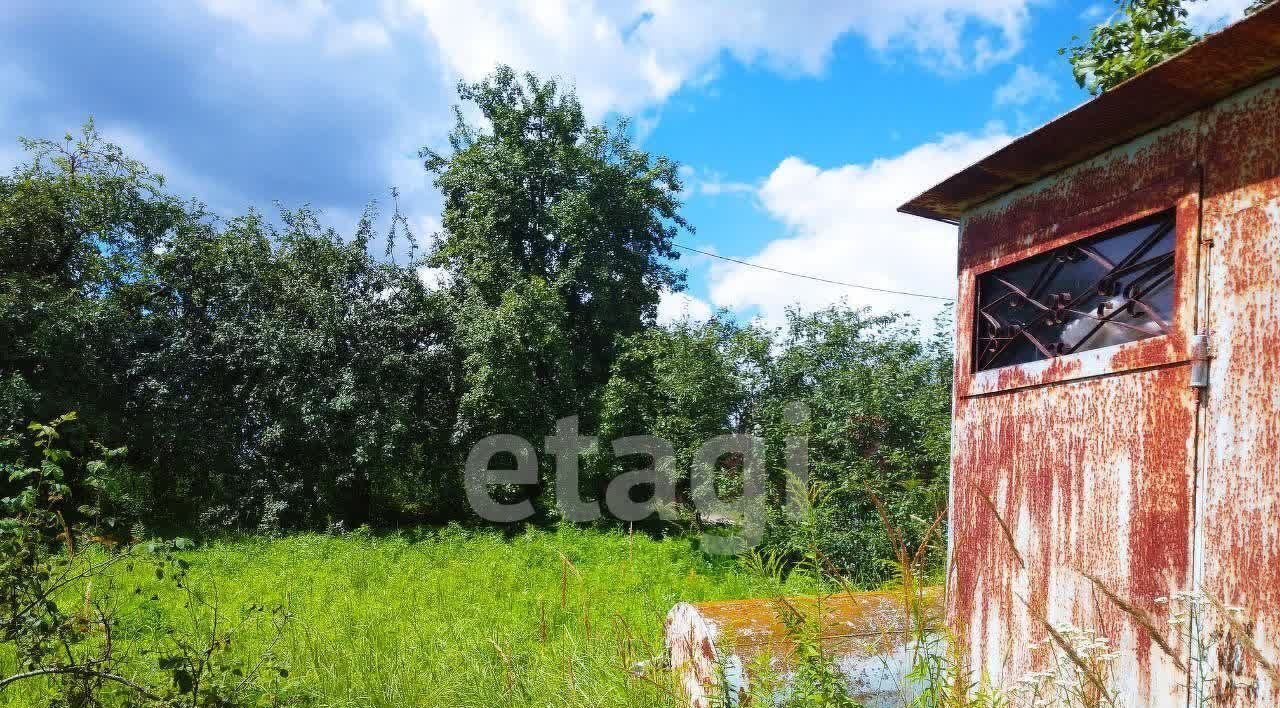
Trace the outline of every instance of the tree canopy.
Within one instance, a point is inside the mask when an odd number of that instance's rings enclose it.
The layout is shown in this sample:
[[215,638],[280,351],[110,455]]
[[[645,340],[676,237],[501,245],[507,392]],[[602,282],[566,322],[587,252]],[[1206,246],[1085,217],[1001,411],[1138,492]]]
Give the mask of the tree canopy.
[[1200,38],[1187,23],[1188,12],[1182,0],[1116,0],[1117,12],[1111,19],[1094,27],[1087,41],[1081,44],[1079,37],[1072,37],[1073,45],[1059,51],[1068,56],[1077,85],[1095,95],[1111,89],[1130,78],[1166,60],[1195,43]]
[[[781,332],[721,315],[704,322],[656,323],[659,298],[684,286],[672,240],[685,229],[678,164],[635,147],[625,122],[591,126],[575,96],[550,82],[502,68],[483,81],[459,86],[460,108],[447,153],[424,148],[422,158],[445,199],[440,230],[421,252],[394,204],[386,216],[372,203],[351,233],[338,233],[309,205],[224,219],[169,193],[162,178],[105,141],[89,123],[78,137],[28,141],[29,162],[0,179],[0,425],[14,430],[76,410],[62,441],[78,455],[96,441],[118,450],[117,463],[92,482],[70,473],[66,513],[75,519],[77,500],[107,488],[120,535],[173,531],[335,529],[474,519],[464,497],[463,462],[475,441],[496,433],[522,435],[539,450],[541,483],[509,493],[533,503],[541,523],[561,518],[545,438],[569,415],[602,445],[583,458],[581,498],[600,501],[609,482],[642,466],[632,454],[613,455],[609,441],[642,433],[666,438],[676,456],[662,472],[684,496],[700,444],[722,433],[749,433],[766,441],[770,507],[778,513],[786,480],[787,436],[809,436],[813,477],[829,490],[824,551],[866,579],[885,575],[879,521],[866,492],[875,489],[907,532],[935,512],[945,487],[950,347],[925,339],[909,321],[843,306],[793,315]],[[798,554],[794,533],[779,517],[767,527],[766,542],[782,556]],[[736,462],[727,459],[719,481],[733,493]],[[797,401],[813,411],[804,421],[787,417]]]
[[[1087,41],[1082,42],[1079,36],[1072,36],[1072,45],[1059,50],[1059,54],[1068,56],[1076,83],[1094,95],[1098,95],[1155,66],[1186,49],[1202,39],[1189,24],[1186,3],[1198,0],[1114,0],[1118,10],[1109,19],[1093,27]],[[1253,14],[1272,4],[1276,0],[1254,0],[1244,11],[1246,16]]]
[[681,184],[675,161],[653,156],[633,146],[626,124],[589,126],[575,94],[559,92],[558,84],[502,67],[483,82],[459,85],[459,95],[482,115],[482,125],[469,125],[460,109],[449,141],[453,151],[448,156],[427,148],[421,154],[444,198],[443,229],[428,263],[447,272],[467,331],[460,341],[469,391],[463,404],[459,431],[465,439],[497,425],[513,432],[541,431],[558,416],[593,411],[622,339],[653,323],[661,292],[682,289],[685,275],[670,264],[679,257],[670,241],[687,224],[680,214]]

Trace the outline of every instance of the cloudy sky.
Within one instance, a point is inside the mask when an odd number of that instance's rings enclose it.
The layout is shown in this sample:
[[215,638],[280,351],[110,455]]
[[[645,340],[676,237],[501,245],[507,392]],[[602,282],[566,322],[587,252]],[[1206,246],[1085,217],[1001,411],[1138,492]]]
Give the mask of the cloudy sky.
[[[199,197],[224,216],[281,203],[322,207],[334,225],[349,228],[365,203],[399,187],[403,207],[421,232],[437,229],[440,202],[415,156],[421,145],[444,147],[456,81],[479,79],[501,62],[573,84],[594,120],[630,115],[642,146],[681,161],[688,183],[686,215],[696,228],[682,243],[762,265],[870,286],[947,295],[953,290],[954,229],[893,213],[900,202],[1086,98],[1056,50],[1113,12],[1110,2],[1054,0],[897,0],[893,2],[702,0],[377,0],[347,3],[327,0],[194,0],[187,2],[62,3],[45,0],[5,0],[0,19],[0,170],[22,160],[16,136],[58,136],[93,116],[102,132],[167,176],[175,192]],[[931,316],[935,304],[783,276],[703,256],[685,255],[690,291],[664,300],[662,317],[703,316],[715,307],[777,323],[788,304],[812,307],[839,300]],[[1210,29],[1238,18],[1250,0],[1203,0],[1191,6],[1196,25]]]

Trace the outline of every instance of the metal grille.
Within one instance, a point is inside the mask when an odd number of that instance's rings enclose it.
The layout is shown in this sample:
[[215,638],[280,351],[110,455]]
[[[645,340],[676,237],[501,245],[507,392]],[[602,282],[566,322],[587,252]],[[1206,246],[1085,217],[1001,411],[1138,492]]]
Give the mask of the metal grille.
[[1168,332],[1173,304],[1174,244],[1174,215],[1170,212],[979,275],[976,332],[976,370],[984,370],[1039,360],[1148,338]]

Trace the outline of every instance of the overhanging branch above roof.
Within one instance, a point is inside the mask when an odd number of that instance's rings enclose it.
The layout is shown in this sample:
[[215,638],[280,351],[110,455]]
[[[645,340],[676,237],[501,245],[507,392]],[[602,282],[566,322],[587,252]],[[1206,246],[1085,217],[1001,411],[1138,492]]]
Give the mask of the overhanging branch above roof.
[[1280,1],[1209,37],[1176,56],[1106,92],[1015,141],[902,205],[899,212],[954,223],[969,209],[1164,126],[1275,75],[1280,73]]

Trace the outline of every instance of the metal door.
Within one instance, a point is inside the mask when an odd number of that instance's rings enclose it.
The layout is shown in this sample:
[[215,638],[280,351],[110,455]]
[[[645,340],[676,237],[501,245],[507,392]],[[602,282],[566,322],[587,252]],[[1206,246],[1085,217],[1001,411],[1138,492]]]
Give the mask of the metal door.
[[1213,357],[1206,396],[1204,472],[1201,483],[1197,567],[1200,586],[1209,604],[1200,640],[1204,689],[1221,706],[1280,705],[1280,567],[1280,344],[1280,184],[1254,188],[1255,205],[1212,219],[1213,254],[1209,321],[1213,329]]
[[[1008,691],[1028,673],[1047,668],[1055,654],[1046,625],[1078,628],[1108,639],[1118,654],[1109,676],[1127,706],[1184,704],[1187,694],[1186,662],[1166,654],[1137,617],[1150,617],[1159,630],[1167,629],[1168,606],[1159,600],[1191,584],[1199,396],[1190,385],[1191,345],[1201,317],[1200,178],[1176,141],[1196,139],[1192,130],[1152,137],[1145,155],[1141,146],[1089,163],[971,214],[962,225],[951,501],[952,543],[948,573],[948,615],[974,678]],[[1014,271],[1021,263],[1036,266],[1054,253],[1067,260],[1078,256],[1073,247],[1163,216],[1172,220],[1171,304],[1160,333],[1127,343],[1084,349],[1063,335],[1058,343],[1037,342],[1011,365],[995,366],[983,356],[993,338],[1019,336],[1017,327],[988,319],[984,276]],[[973,247],[990,233],[1039,223],[1014,246],[983,253]],[[1079,293],[1025,292],[1028,307],[1070,309]],[[1081,211],[1073,196],[1089,191],[1096,206]],[[1146,187],[1124,191],[1125,177]],[[1111,175],[1106,190],[1100,175]]]

